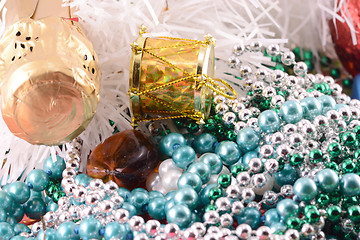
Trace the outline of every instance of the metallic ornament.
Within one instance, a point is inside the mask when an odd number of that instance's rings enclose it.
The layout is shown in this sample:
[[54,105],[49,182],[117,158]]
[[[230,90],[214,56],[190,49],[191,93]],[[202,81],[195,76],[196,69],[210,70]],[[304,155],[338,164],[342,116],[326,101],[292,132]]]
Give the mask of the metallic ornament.
[[360,57],[360,17],[359,13],[360,9],[360,2],[357,0],[346,0],[347,9],[346,11],[342,9],[340,13],[337,14],[341,15],[347,12],[350,16],[352,20],[355,32],[355,37],[357,41],[356,45],[353,44],[351,32],[349,27],[346,21],[342,22],[336,19],[335,25],[332,20],[329,22],[331,34],[333,41],[335,45],[335,49],[340,60],[342,64],[349,73],[354,77],[360,72],[360,63],[359,65]]
[[[131,45],[133,52],[131,63],[130,80],[129,86],[130,105],[132,112],[132,118],[133,124],[144,121],[187,117],[201,122],[209,115],[213,92],[214,91],[224,96],[232,99],[236,99],[236,92],[225,81],[218,79],[213,79],[214,71],[214,44],[215,40],[210,35],[206,35],[203,41],[179,38],[161,37],[152,38],[143,36],[144,28],[142,26],[139,38]],[[230,89],[234,96],[227,94],[221,85],[223,85]]]
[[100,80],[101,75],[97,56],[90,41],[85,37],[80,28],[75,22],[62,18],[50,17],[37,20],[28,18],[20,20],[9,27],[0,41],[0,57],[1,61],[0,70],[1,109],[3,118],[11,132],[15,135],[33,144],[55,145],[67,142],[79,135],[86,127],[93,117],[99,100]]

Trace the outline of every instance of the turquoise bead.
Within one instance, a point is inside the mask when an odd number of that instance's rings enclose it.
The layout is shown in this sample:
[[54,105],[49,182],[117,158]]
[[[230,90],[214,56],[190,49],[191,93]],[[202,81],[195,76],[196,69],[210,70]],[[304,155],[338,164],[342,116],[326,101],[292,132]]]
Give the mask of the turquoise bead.
[[216,184],[209,184],[207,185],[201,190],[200,195],[200,201],[203,206],[205,206],[209,204],[210,202],[209,193],[212,188],[216,187]]
[[293,200],[291,199],[284,199],[277,203],[276,210],[281,219],[286,219],[290,217],[297,217],[299,213],[299,207],[297,203]]
[[30,218],[36,220],[40,220],[42,216],[46,213],[46,208],[45,203],[41,198],[35,197],[34,198],[30,198],[24,205],[25,214]]
[[23,219],[24,215],[24,209],[22,205],[18,203],[14,202],[13,205],[9,211],[9,214],[14,217],[16,218],[17,222],[19,222]]
[[173,199],[174,199],[175,204],[185,204],[190,208],[188,209],[193,210],[197,207],[199,202],[199,198],[197,193],[194,189],[190,188],[183,188],[178,190],[177,190],[176,194],[175,194]]
[[43,169],[45,171],[51,171],[51,176],[49,176],[53,179],[58,179],[62,177],[62,173],[65,168],[66,168],[66,163],[65,165],[64,159],[57,155],[56,157],[56,161],[54,163],[52,157],[50,156],[44,160]]
[[137,210],[138,212],[142,212],[142,208],[147,204],[148,204],[149,200],[149,196],[148,196],[147,192],[143,192],[137,191],[137,192],[130,194],[129,201],[130,204],[134,206]]
[[251,151],[257,148],[259,145],[260,138],[258,134],[252,128],[248,127],[249,128],[245,128],[239,131],[237,137],[237,144],[241,147],[239,148],[245,152]]
[[337,174],[334,170],[330,169],[326,169],[322,170],[315,175],[315,181],[320,190],[321,190],[327,193],[330,193],[336,189],[338,189],[337,188],[339,184],[339,178]]
[[180,228],[186,228],[191,223],[192,215],[191,211],[190,210],[187,206],[183,205],[176,205],[167,211],[166,216],[168,222],[177,224]]
[[213,135],[209,133],[203,133],[196,138],[193,145],[195,149],[195,151],[199,154],[209,153],[214,152],[215,145],[218,143],[217,138]]
[[92,178],[86,174],[78,174],[75,178],[75,182],[78,186],[79,185],[86,187],[88,186],[91,180],[93,180],[93,178]]
[[120,224],[117,222],[111,222],[105,226],[104,237],[105,240],[115,239],[122,239],[120,240],[126,239],[127,231],[126,227],[122,224]]
[[25,203],[29,198],[30,196],[30,191],[27,185],[23,182],[16,182],[12,183],[6,187],[6,192],[17,202],[21,204]]
[[48,228],[45,233],[43,230],[37,235],[36,240],[57,240],[56,235],[56,231],[54,229],[50,228]]
[[211,153],[207,153],[201,156],[200,161],[204,163],[210,167],[211,173],[212,174],[219,174],[221,171],[223,167],[223,166],[222,162],[220,158],[217,154]]
[[194,162],[196,158],[196,154],[193,148],[189,146],[185,145],[178,148],[174,151],[172,155],[172,159],[177,167],[184,169],[193,162]]
[[260,225],[260,219],[261,215],[260,211],[255,208],[251,207],[246,207],[241,211],[239,215],[235,216],[238,222],[238,224],[247,224],[253,229],[257,229]]
[[7,217],[7,211],[6,211],[2,208],[0,206],[0,222],[5,222]]
[[30,190],[30,198],[34,197],[38,197],[42,198],[42,193],[34,190],[32,190],[34,189]]
[[11,207],[12,205],[13,199],[7,192],[0,190],[0,198],[1,206],[4,210],[8,211]]
[[1,239],[6,240],[8,240],[15,235],[13,228],[9,223],[5,222],[1,222],[0,225],[0,233]]
[[276,132],[279,128],[281,123],[280,119],[278,115],[275,111],[271,110],[266,110],[259,115],[258,120],[258,124],[261,130],[266,133],[272,133]]
[[326,95],[324,95],[317,98],[317,99],[320,103],[322,107],[322,114],[326,114],[329,110],[335,109],[336,102],[333,97]]
[[129,213],[129,218],[130,218],[135,215],[137,214],[137,209],[132,205],[126,202],[124,202],[121,207],[121,208],[126,209]]
[[58,208],[58,205],[54,202],[53,201],[48,203],[47,202],[46,210],[47,212],[51,211],[55,212]]
[[26,240],[30,238],[26,238],[22,236],[15,236],[10,239],[11,240]]
[[260,154],[258,150],[253,150],[255,151],[250,151],[244,154],[241,160],[241,163],[246,167],[247,167],[250,160],[254,158],[260,158]]
[[285,164],[284,169],[279,172],[276,172],[274,175],[275,182],[280,186],[287,185],[293,185],[298,178],[298,173],[295,167],[294,167],[289,164]]
[[160,150],[164,155],[171,156],[176,148],[186,145],[186,140],[181,134],[177,133],[170,133],[162,138],[159,144],[159,148]]
[[210,169],[210,167],[202,162],[195,162],[191,164],[186,171],[190,173],[194,173],[198,175],[201,179],[203,184],[207,183],[209,181],[211,172]]
[[280,220],[281,220],[279,215],[276,209],[274,208],[267,210],[264,215],[265,220],[264,223],[265,226],[271,226],[273,223],[280,222]]
[[286,231],[287,227],[285,223],[281,222],[276,222],[270,225],[270,227],[271,231],[276,234],[282,234]]
[[344,175],[343,175],[341,180],[340,181],[340,185],[341,191],[345,196],[350,197],[356,196],[360,195],[360,177],[356,174],[352,173],[348,173]]
[[303,178],[300,178],[295,182],[293,187],[294,191],[294,194],[299,197],[302,201],[306,201],[307,202],[315,198],[318,192],[317,187],[315,183],[312,179],[305,177],[301,177]]
[[236,163],[239,159],[241,157],[242,153],[239,147],[235,142],[229,141],[221,141],[217,146],[215,150],[215,152],[221,159],[224,165],[232,165]]
[[157,198],[160,197],[164,198],[164,194],[158,191],[154,190],[149,192],[148,193],[149,199]]
[[195,190],[196,192],[200,192],[200,191],[202,187],[202,181],[198,174],[186,172],[182,174],[178,180],[177,185],[179,189],[186,188],[190,187],[191,188]]
[[102,226],[100,222],[96,219],[92,217],[88,218],[83,220],[82,221],[79,226],[79,235],[82,240],[99,239],[101,239],[100,230]]
[[74,232],[77,227],[77,224],[73,222],[64,222],[66,223],[62,223],[56,231],[56,236],[57,240],[79,240],[80,238],[80,236]]
[[164,207],[165,213],[169,211],[170,209],[176,205],[174,200],[172,199],[168,200],[167,200]]
[[42,191],[46,188],[49,183],[49,177],[47,173],[43,170],[39,169],[33,169],[28,175],[26,179],[27,184],[31,186],[34,191],[38,191],[38,192]]
[[165,217],[165,205],[167,201],[166,200],[164,197],[155,197],[157,198],[150,199],[148,206],[148,212],[151,217],[158,220],[163,220]]
[[193,212],[191,215],[191,221],[189,225],[190,226],[196,222],[201,222],[201,218],[198,216],[200,215]]
[[336,104],[335,106],[335,110],[339,111],[341,108],[347,107],[348,109],[349,106],[345,104]]
[[165,196],[165,198],[167,201],[173,199],[174,195],[176,194],[176,190],[175,190],[168,192]]
[[31,232],[29,228],[29,227],[24,224],[19,223],[14,226],[14,231],[16,235],[17,235],[24,232],[29,233]]
[[8,223],[13,227],[18,223],[16,219],[17,218],[11,217],[13,216],[8,216],[6,220],[7,224]]
[[288,101],[287,101],[281,106],[280,111],[280,115],[285,122],[294,124],[302,120],[303,116],[303,111],[302,107],[298,101],[294,100],[290,100]]
[[117,191],[120,197],[121,196],[124,200],[124,201],[128,201],[127,200],[130,195],[130,191],[128,189],[121,187],[117,189]]
[[300,103],[303,109],[304,117],[305,119],[312,120],[317,116],[321,114],[322,112],[322,107],[321,103],[315,98],[313,97],[307,97],[300,101]]

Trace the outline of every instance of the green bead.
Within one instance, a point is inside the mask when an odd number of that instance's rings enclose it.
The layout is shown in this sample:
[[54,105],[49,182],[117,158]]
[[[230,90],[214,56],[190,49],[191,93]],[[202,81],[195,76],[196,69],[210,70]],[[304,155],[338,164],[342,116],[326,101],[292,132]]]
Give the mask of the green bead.
[[292,51],[295,55],[297,61],[300,61],[301,59],[301,53],[302,51],[300,47],[297,47],[292,50]]
[[309,158],[310,162],[314,163],[318,163],[322,161],[323,155],[322,151],[318,149],[312,149],[309,154]]
[[320,62],[323,67],[329,67],[332,61],[331,58],[327,57],[328,56],[325,56],[321,57],[321,58]]
[[314,83],[314,88],[318,91],[322,93],[326,92],[324,91],[326,90],[324,85],[320,83],[316,83],[315,85]]
[[306,213],[312,210],[318,210],[316,206],[314,205],[306,205],[304,209],[304,210],[305,215]]
[[351,132],[347,131],[349,132],[346,132],[341,135],[341,139],[340,139],[342,143],[346,146],[350,147],[356,145],[357,140],[356,135],[355,133]]
[[307,211],[305,214],[306,219],[308,223],[315,223],[319,221],[320,219],[320,215],[319,211],[315,209],[310,209],[312,210]]
[[286,225],[289,227],[287,228],[293,229],[300,230],[302,225],[302,221],[299,218],[295,217],[291,217],[286,220]]
[[275,69],[280,70],[284,72],[285,72],[285,67],[281,64],[276,64]]
[[330,202],[330,197],[328,195],[324,194],[319,194],[316,199],[316,201],[319,206],[319,207],[323,207],[327,206]]
[[231,176],[227,174],[221,174],[218,178],[218,183],[221,187],[225,188],[229,186],[231,183]]
[[355,151],[354,154],[354,159],[359,159],[360,157],[360,149],[359,149]]
[[313,55],[312,51],[308,50],[303,52],[303,56],[305,60],[312,60],[313,56]]
[[337,142],[334,142],[330,143],[328,147],[328,151],[330,155],[330,156],[335,157],[339,156],[341,154],[342,150],[341,145]]
[[222,197],[222,192],[220,188],[216,187],[212,188],[209,192],[209,195],[210,199],[215,200],[216,200],[221,197]]
[[215,205],[211,204],[210,204],[206,206],[205,211],[206,212],[213,210],[216,210],[217,208]]
[[65,194],[65,193],[61,191],[58,191],[53,194],[53,199],[56,204],[60,198],[66,195]]
[[236,141],[237,135],[233,130],[228,130],[226,133],[226,139],[232,141]]
[[330,221],[335,222],[335,221],[339,221],[341,217],[341,208],[339,206],[335,205],[328,207],[327,210],[327,217]]
[[187,130],[191,133],[196,133],[199,129],[199,125],[194,122],[189,122],[186,127]]
[[343,79],[342,84],[344,87],[351,87],[352,85],[352,80],[345,78],[347,79]]
[[343,173],[350,173],[355,172],[357,166],[356,165],[352,160],[353,159],[349,158],[345,160],[341,163],[341,168]]
[[330,163],[326,164],[326,167],[335,171],[335,172],[339,172],[339,168],[338,164],[337,164],[334,162],[328,162]]
[[234,164],[231,168],[231,172],[235,178],[240,172],[246,171],[246,167],[241,164],[236,164],[235,166]]
[[293,154],[290,158],[290,163],[292,166],[296,166],[302,163],[303,163],[304,159],[303,155],[301,154]]
[[348,209],[348,214],[349,220],[350,218],[353,222],[357,223],[360,222],[360,206],[358,205],[356,206],[352,206],[349,208]]
[[329,196],[331,200],[331,203],[334,204],[338,204],[342,198],[342,196],[340,192],[341,191],[335,191],[331,193],[330,192]]
[[357,197],[353,196],[354,197],[345,197],[342,203],[343,210],[344,209],[348,209],[350,207],[358,204],[358,200]]
[[340,78],[341,73],[339,69],[335,68],[332,68],[330,71],[330,76],[331,76],[335,79]]

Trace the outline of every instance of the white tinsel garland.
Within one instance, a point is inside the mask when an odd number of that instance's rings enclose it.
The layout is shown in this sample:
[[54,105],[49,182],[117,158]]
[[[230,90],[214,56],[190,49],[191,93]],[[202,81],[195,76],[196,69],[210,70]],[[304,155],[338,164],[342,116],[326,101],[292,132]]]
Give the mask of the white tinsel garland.
[[[130,44],[138,37],[138,27],[144,23],[153,34],[196,39],[202,39],[204,34],[211,33],[216,39],[216,57],[221,59],[217,65],[216,73],[217,77],[224,77],[223,73],[229,70],[225,63],[231,54],[232,46],[240,42],[247,44],[258,38],[265,46],[273,43],[282,44],[288,42],[285,38],[289,35],[290,41],[301,46],[301,40],[302,28],[292,32],[293,28],[289,27],[299,16],[293,15],[301,13],[288,10],[299,2],[307,9],[311,8],[319,11],[321,19],[313,22],[315,15],[311,15],[312,23],[306,22],[306,27],[309,32],[304,36],[313,38],[312,44],[323,37],[328,37],[328,33],[322,35],[323,31],[310,32],[314,29],[319,28],[318,23],[337,16],[334,11],[328,13],[329,6],[336,6],[335,0],[321,1],[313,1],[283,0],[279,1],[265,0],[195,0],[189,1],[163,0],[71,0],[66,3],[77,10],[73,13],[78,16],[81,24],[99,56],[102,72],[101,89],[100,93],[101,97],[95,116],[85,131],[79,136],[83,141],[81,170],[85,169],[87,156],[96,145],[111,135],[115,126],[120,130],[130,128],[130,119],[128,115],[128,102],[127,91],[131,53]],[[15,137],[10,132],[1,118],[0,123],[0,167],[3,159],[7,159],[0,172],[4,180],[15,181],[22,173],[22,179],[35,167],[39,167],[47,156],[51,153],[63,154],[59,147],[35,146]],[[263,63],[271,63],[269,59],[259,54],[246,54],[241,57],[241,61],[252,66],[259,66]],[[109,120],[115,121],[115,125],[110,127]],[[323,45],[315,44],[314,48],[318,49]]]

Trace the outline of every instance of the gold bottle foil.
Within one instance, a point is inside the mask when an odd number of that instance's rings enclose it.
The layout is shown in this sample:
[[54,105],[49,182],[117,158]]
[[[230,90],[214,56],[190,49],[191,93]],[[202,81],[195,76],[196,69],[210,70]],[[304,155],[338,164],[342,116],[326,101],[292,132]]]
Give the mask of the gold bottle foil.
[[70,141],[82,132],[93,117],[99,100],[100,79],[101,75],[97,56],[90,42],[74,22],[62,18],[50,17],[38,20],[34,20],[29,18],[21,20],[10,26],[0,41],[0,55],[1,61],[0,72],[1,109],[3,118],[11,132],[15,135],[33,144],[55,145]]
[[133,123],[150,120],[187,117],[201,121],[209,115],[212,96],[212,90],[205,85],[199,86],[205,78],[212,78],[214,73],[214,42],[209,38],[205,41],[200,41],[185,39],[161,37],[151,38],[144,38],[141,35],[133,45],[133,51],[130,76],[130,104],[132,112]]

